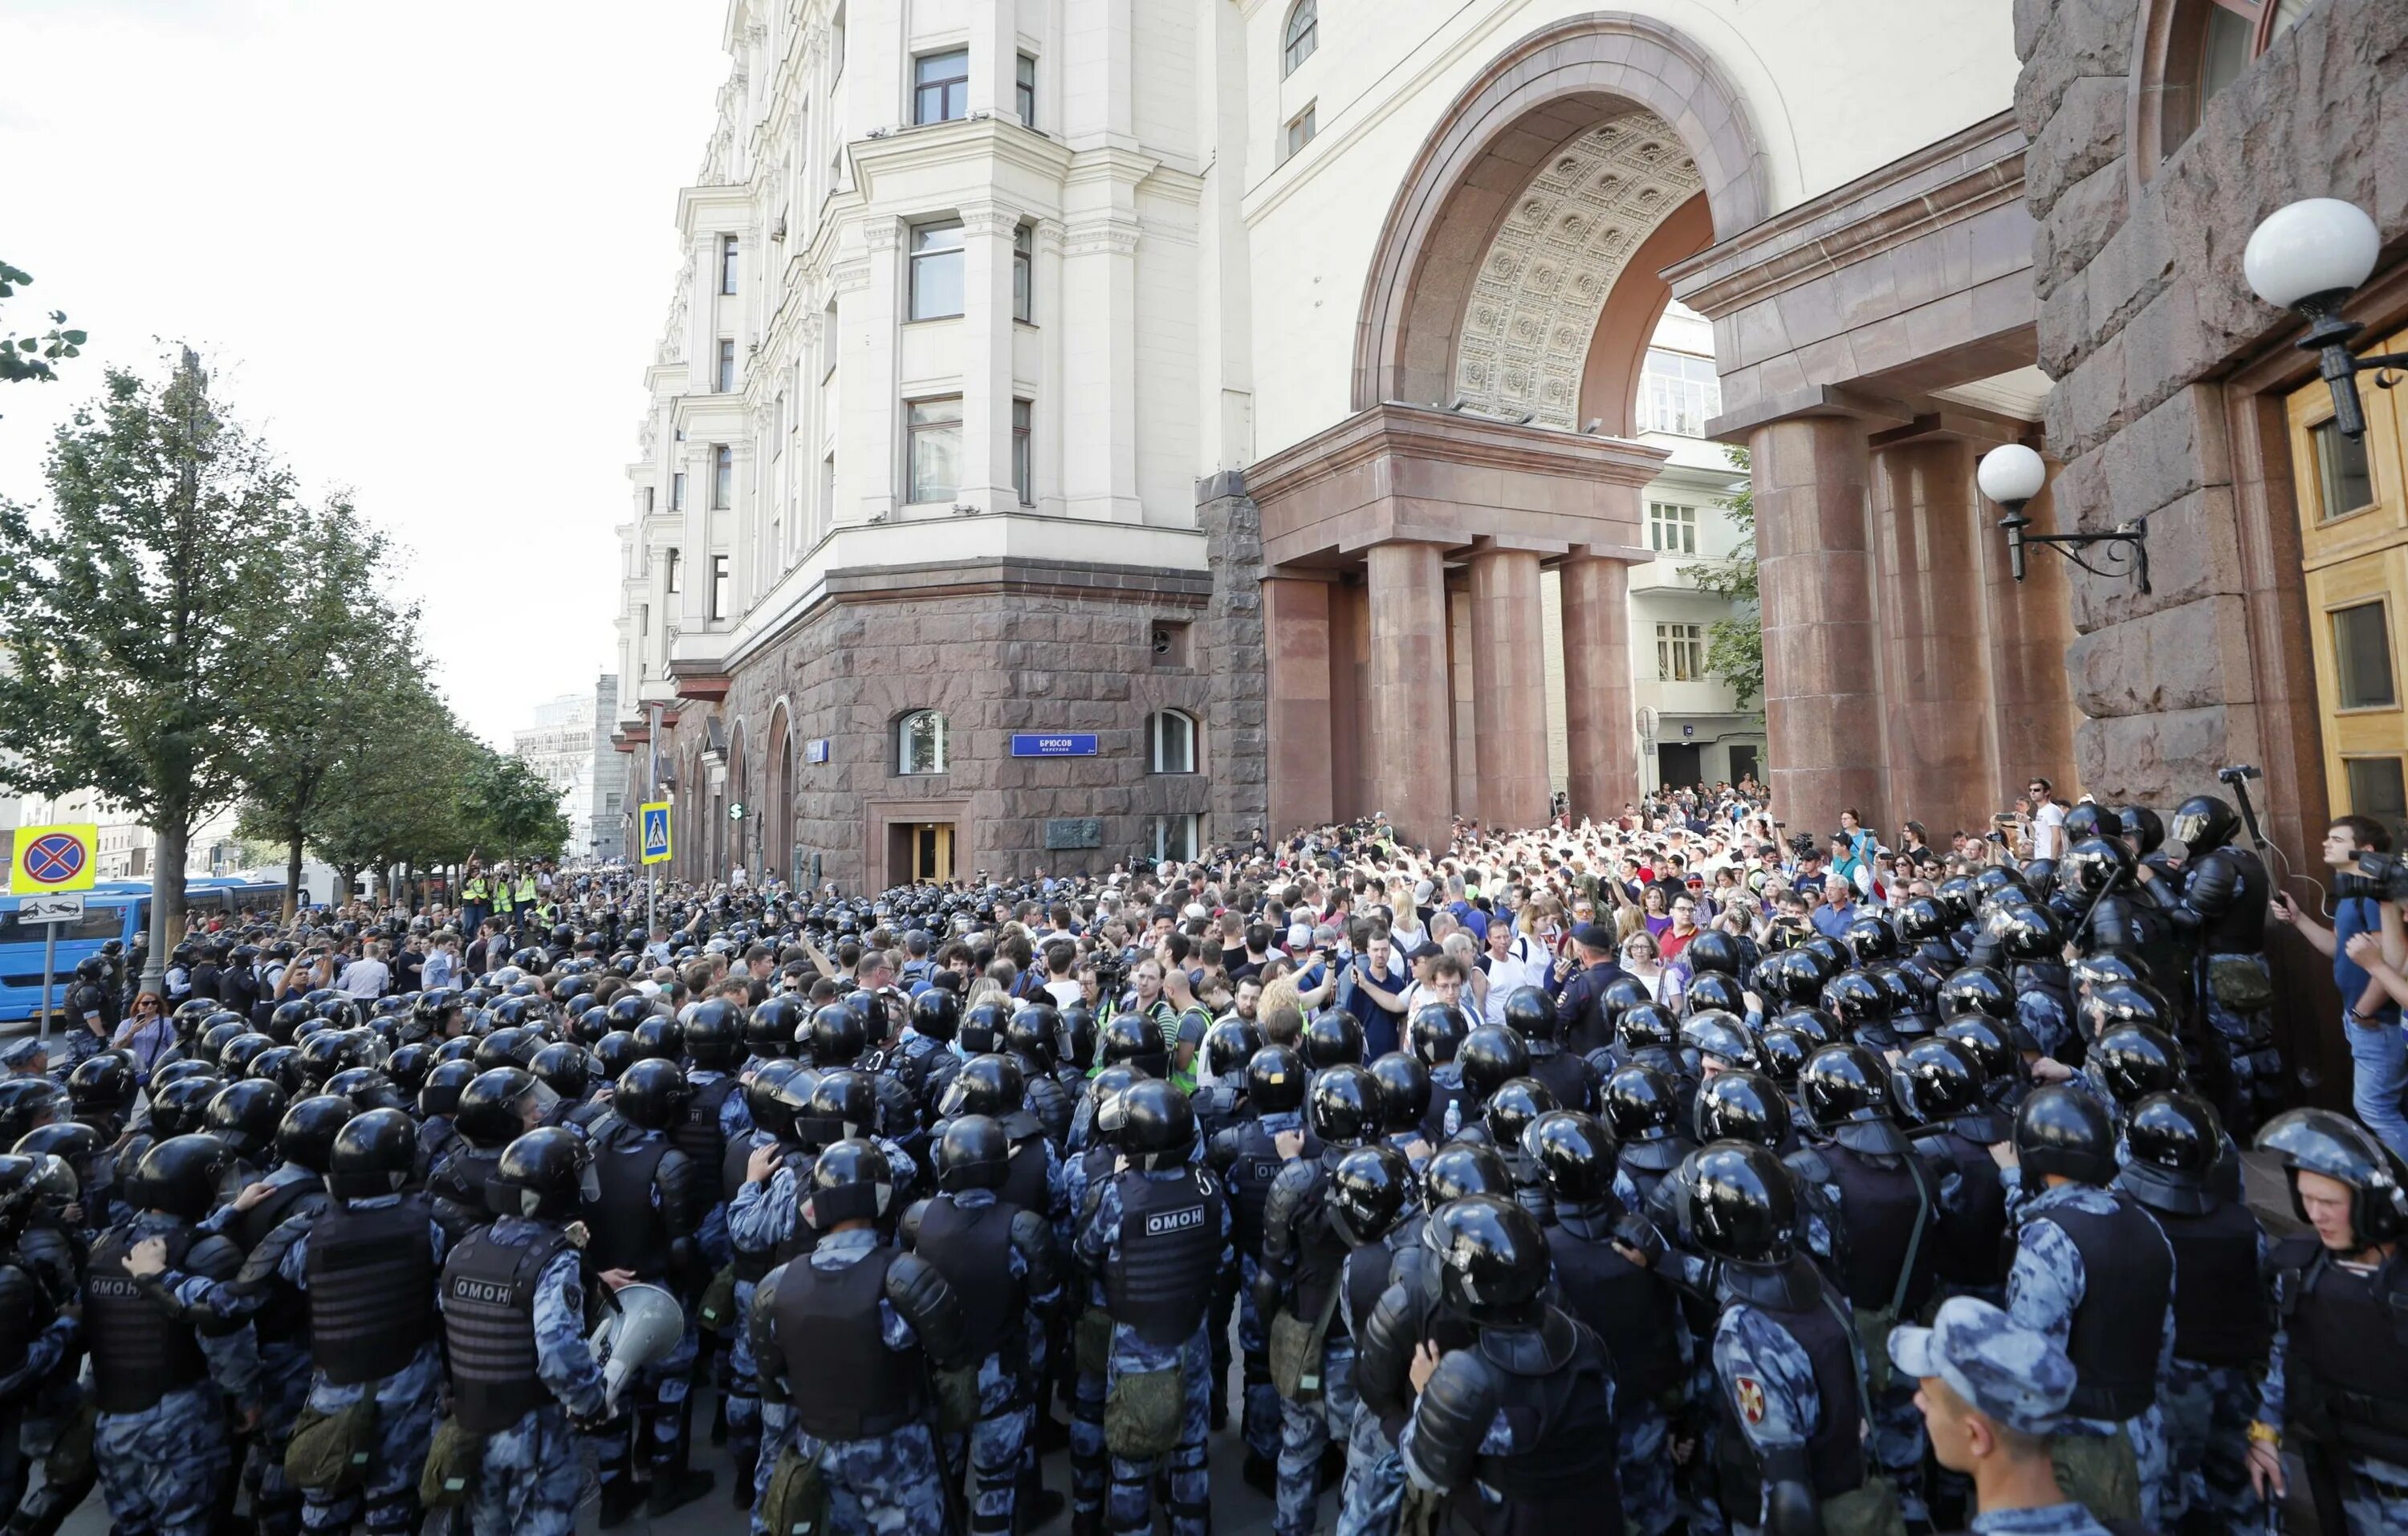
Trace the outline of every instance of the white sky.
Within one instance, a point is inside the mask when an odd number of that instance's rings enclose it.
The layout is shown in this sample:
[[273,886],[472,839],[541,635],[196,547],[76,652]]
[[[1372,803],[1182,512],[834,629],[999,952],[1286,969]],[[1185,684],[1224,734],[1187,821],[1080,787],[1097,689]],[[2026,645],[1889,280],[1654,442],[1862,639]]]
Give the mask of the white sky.
[[239,417],[263,432],[315,495],[340,485],[406,548],[402,595],[420,598],[441,686],[468,726],[500,745],[554,695],[584,691],[615,664],[616,524],[626,518],[642,381],[676,274],[675,192],[696,172],[725,69],[719,0],[0,0],[0,256],[37,280],[0,310],[0,323],[29,332],[54,308],[93,337],[60,382],[0,391],[0,495],[39,500],[39,468],[52,428],[97,389],[104,362],[155,367],[163,342],[190,340],[215,371]]

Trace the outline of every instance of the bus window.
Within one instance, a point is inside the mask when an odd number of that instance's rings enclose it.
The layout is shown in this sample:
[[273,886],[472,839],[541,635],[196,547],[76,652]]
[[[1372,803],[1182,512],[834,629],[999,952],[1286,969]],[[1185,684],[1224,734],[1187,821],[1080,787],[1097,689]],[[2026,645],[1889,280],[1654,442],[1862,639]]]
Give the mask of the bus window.
[[81,918],[63,928],[60,935],[62,941],[73,940],[102,941],[122,937],[125,907],[121,903],[108,905],[88,904]]

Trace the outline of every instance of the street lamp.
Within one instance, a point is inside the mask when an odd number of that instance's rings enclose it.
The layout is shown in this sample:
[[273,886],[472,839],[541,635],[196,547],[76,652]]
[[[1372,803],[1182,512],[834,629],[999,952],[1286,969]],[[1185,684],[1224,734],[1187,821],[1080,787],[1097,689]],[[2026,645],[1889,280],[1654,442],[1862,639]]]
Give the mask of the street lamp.
[[[2245,280],[2259,298],[2273,308],[2293,310],[2310,323],[2299,347],[2318,355],[2320,375],[2329,386],[2337,429],[2353,440],[2362,437],[2366,426],[2354,378],[2359,371],[2408,368],[2408,354],[2356,355],[2349,346],[2364,326],[2341,318],[2340,311],[2353,292],[2367,280],[2378,260],[2382,240],[2373,220],[2355,205],[2336,198],[2312,198],[2291,203],[2269,215],[2251,235],[2242,257]],[[2379,387],[2392,388],[2393,379],[2378,376]]]
[[[2026,578],[2026,544],[2055,545],[2065,557],[2095,575],[2111,576],[2130,572],[2141,593],[2150,592],[2145,542],[2145,518],[2134,518],[2107,532],[2032,535],[2026,532],[2031,522],[2023,510],[2046,485],[2046,467],[2040,454],[2026,445],[2009,442],[1986,452],[1977,467],[1977,485],[1985,496],[2007,510],[1998,525],[2006,537],[2012,578],[2019,583]],[[2075,551],[2094,545],[2107,546],[2108,568],[2093,566]]]

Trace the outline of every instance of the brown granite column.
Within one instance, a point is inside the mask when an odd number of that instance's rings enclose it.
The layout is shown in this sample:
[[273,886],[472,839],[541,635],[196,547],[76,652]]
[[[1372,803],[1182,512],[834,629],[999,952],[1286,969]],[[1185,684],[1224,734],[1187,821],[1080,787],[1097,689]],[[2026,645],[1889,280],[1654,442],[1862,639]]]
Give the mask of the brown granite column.
[[1532,552],[1491,549],[1475,553],[1469,562],[1474,715],[1478,772],[1476,812],[1484,825],[1495,828],[1529,827],[1544,822],[1550,802],[1539,555]]
[[[2065,654],[2073,639],[2068,564],[2053,551],[2027,549],[2027,581],[2013,581],[2003,538],[1995,525],[2004,510],[1976,495],[1976,512],[1998,743],[1991,792],[1996,808],[2008,809],[2036,774],[2050,780],[2057,798],[2070,803],[2079,792],[2073,734],[2079,717],[2071,698]],[[2025,509],[2037,532],[2059,530],[2052,500],[2059,466],[2049,460],[2050,485]]]
[[1373,545],[1367,553],[1370,664],[1371,771],[1376,811],[1383,812],[1406,840],[1434,846],[1444,844],[1449,828],[1451,768],[1447,614],[1441,550],[1431,544],[1397,542]]
[[1559,567],[1564,652],[1569,802],[1572,816],[1600,819],[1616,814],[1638,798],[1639,777],[1628,634],[1627,565],[1616,560],[1577,553]]
[[1869,825],[1889,827],[1884,722],[1878,688],[1872,561],[1866,517],[1867,467],[1863,429],[1848,417],[1801,417],[1770,423],[1750,433],[1762,605],[1770,791],[1775,815],[1820,840],[1837,827],[1840,810],[1854,805]]
[[[1995,753],[1987,676],[1972,445],[1959,438],[1928,437],[1878,447],[1871,453],[1871,506],[1882,581],[1882,612],[1889,662],[1884,712],[1886,727],[1891,816],[1921,820],[1934,840],[1944,840],[1955,827],[1982,827],[1992,811]],[[1881,830],[1895,840],[1899,826],[1883,823]]]
[[1318,580],[1267,578],[1260,582],[1267,660],[1267,753],[1268,823],[1273,835],[1295,828],[1323,825],[1335,819],[1332,763],[1332,644],[1329,582]]

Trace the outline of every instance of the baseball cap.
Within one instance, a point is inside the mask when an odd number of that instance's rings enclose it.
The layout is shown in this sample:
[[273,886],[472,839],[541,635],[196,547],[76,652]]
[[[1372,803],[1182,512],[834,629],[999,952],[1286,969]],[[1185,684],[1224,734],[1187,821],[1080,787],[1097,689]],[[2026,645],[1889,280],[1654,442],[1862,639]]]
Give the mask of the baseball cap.
[[1410,958],[1419,960],[1439,957],[1445,953],[1441,945],[1426,940],[1412,952]]
[[1571,936],[1576,943],[1592,950],[1610,953],[1618,946],[1611,930],[1593,923],[1575,925]]
[[25,1036],[13,1041],[0,1048],[0,1065],[14,1069],[23,1068],[36,1057],[46,1054],[46,1047],[39,1038],[32,1036]]
[[1959,1296],[1942,1304],[1929,1328],[1899,1327],[1891,1333],[1887,1348],[1899,1371],[1917,1378],[1939,1377],[1978,1412],[2011,1429],[2034,1435],[2052,1433],[2075,1387],[2075,1371],[2062,1348],[2045,1335],[2014,1323],[2004,1311],[1975,1297]]
[[1427,880],[1417,881],[1414,886],[1414,899],[1417,904],[1427,901],[1431,898],[1435,888],[1433,883]]
[[1291,954],[1302,951],[1312,946],[1313,931],[1310,925],[1298,922],[1291,925],[1287,931],[1285,947]]

